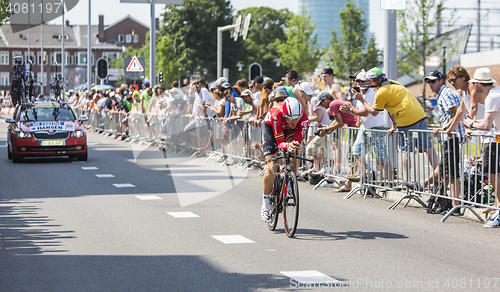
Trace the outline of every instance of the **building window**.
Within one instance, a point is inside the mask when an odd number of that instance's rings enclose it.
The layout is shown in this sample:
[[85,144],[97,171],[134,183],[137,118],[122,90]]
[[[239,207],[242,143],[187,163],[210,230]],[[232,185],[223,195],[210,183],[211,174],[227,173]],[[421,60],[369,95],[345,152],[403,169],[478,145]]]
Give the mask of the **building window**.
[[0,84],[3,86],[10,86],[9,79],[9,77],[10,73],[8,72],[1,72],[0,75]]
[[109,61],[113,60],[119,57],[121,57],[121,53],[113,52],[103,52],[103,55],[102,53],[103,58],[105,58]]
[[45,71],[43,74],[43,79],[41,74],[39,71],[37,74],[37,81],[38,81],[43,84],[45,84],[43,85],[47,84],[47,74]]
[[28,61],[30,58],[33,63],[33,65],[36,65],[36,61],[34,56],[34,52],[32,51],[31,50],[28,58],[28,53],[26,50],[25,55],[25,64],[26,64],[30,63]]
[[63,63],[62,62],[62,53],[58,52],[59,53],[53,52],[51,55],[51,60],[53,64],[56,62],[59,64]]
[[3,51],[1,52],[0,53],[0,64],[3,65],[9,65],[9,52],[7,51]]
[[124,41],[124,35],[123,34],[119,34],[118,37],[118,42],[123,43]]
[[41,65],[43,60],[43,64],[46,65],[48,64],[48,57],[45,51],[45,60],[42,59],[42,55],[41,52],[37,52],[37,64]]
[[126,37],[126,43],[131,43],[132,39],[132,35],[131,34],[127,34]]
[[133,41],[134,43],[138,43],[139,41],[139,37],[136,33],[133,37]]

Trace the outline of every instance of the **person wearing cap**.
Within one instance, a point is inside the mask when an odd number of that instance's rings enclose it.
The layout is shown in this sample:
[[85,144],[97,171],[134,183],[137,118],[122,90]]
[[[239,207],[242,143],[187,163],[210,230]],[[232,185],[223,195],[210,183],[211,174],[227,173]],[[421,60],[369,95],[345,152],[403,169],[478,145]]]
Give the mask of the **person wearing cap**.
[[334,99],[338,99],[339,100],[344,101],[345,99],[344,95],[341,90],[340,85],[336,84],[334,80],[334,76],[333,69],[328,67],[321,70],[321,80],[326,83],[325,84],[325,90],[329,92],[332,96]]
[[[326,91],[321,91],[318,95],[311,98],[311,109],[312,113],[309,118],[309,122],[316,122],[317,126],[324,127],[330,125],[331,121],[329,116],[326,110],[333,99],[330,93]],[[325,137],[314,136],[314,138],[307,144],[306,151],[306,156],[312,156],[314,160],[313,168],[305,172],[327,173],[326,167],[322,170],[320,170],[320,164],[323,163],[324,165],[324,157],[323,153],[326,149],[325,148]]]
[[[407,152],[413,152],[414,147],[413,142],[414,138],[409,140],[409,145],[405,145],[404,136],[407,136],[409,130],[428,130],[427,115],[419,102],[408,90],[408,89],[399,83],[388,79],[378,68],[374,67],[367,72],[367,78],[371,79],[371,86],[378,88],[373,106],[361,95],[356,95],[355,98],[361,102],[369,113],[376,116],[386,109],[389,113],[391,117],[392,125],[388,132],[390,136],[397,129],[405,134],[399,136],[400,139],[399,144],[403,152],[404,160]],[[418,149],[427,153],[428,159],[433,168],[437,167],[437,155],[429,138],[426,133],[419,133],[418,138]],[[405,175],[407,164],[403,164],[404,172]]]
[[[358,169],[361,169],[360,165],[361,161],[361,148],[363,142],[367,143],[367,139],[364,135],[365,129],[369,129],[380,130],[388,128],[385,122],[383,115],[371,115],[362,103],[358,102],[354,108],[350,103],[340,107],[340,110],[345,113],[349,112],[354,115],[359,117],[361,125],[352,149],[353,154],[358,163]],[[371,136],[375,143],[373,145],[378,168],[383,179],[386,177],[392,182],[393,174],[390,163],[387,158],[388,158],[385,146],[381,136],[377,134]],[[357,94],[362,95],[369,104],[373,106],[375,97],[375,91],[370,87],[371,81],[367,76],[367,74],[364,69],[357,72],[353,75],[354,79],[354,83],[351,92],[354,98]],[[349,181],[338,191],[350,191],[351,181]]]
[[[309,120],[311,116],[316,108],[316,105],[312,106],[311,102],[311,98],[315,95],[309,82],[301,82],[297,85],[299,89],[298,97],[299,95],[303,101],[304,100],[307,106],[306,108],[305,106],[306,111],[308,114]],[[311,123],[311,121],[310,121],[310,125],[308,129],[307,141],[305,142],[309,143],[312,139],[314,137],[314,133],[316,130],[316,123]]]
[[[485,115],[483,119],[472,119],[469,117],[460,123],[468,129],[467,135],[470,135],[471,130],[475,130],[490,131],[495,125],[494,139],[486,137],[483,141],[483,171],[488,177],[489,182],[495,190],[500,188],[496,185],[500,183],[500,131],[497,129],[500,129],[500,87],[492,85],[497,82],[492,77],[491,72],[489,68],[480,68],[475,71],[473,78],[468,81],[472,84],[472,88],[480,94],[487,94],[485,101]],[[488,221],[483,227],[494,228],[500,227],[500,217],[497,213],[493,220]],[[499,207],[499,200],[497,194],[495,203],[495,207]]]
[[349,102],[335,99],[329,103],[328,107],[331,113],[334,117],[334,120],[327,126],[319,129],[319,136],[323,137],[330,132],[335,131],[332,135],[333,135],[333,146],[332,144],[334,155],[334,164],[333,166],[334,174],[338,175],[341,171],[340,169],[341,153],[340,142],[338,138],[338,132],[334,130],[337,130],[345,125],[349,127],[357,127],[357,117],[349,113],[344,113],[340,111],[340,107],[345,104],[349,104]]
[[[460,153],[459,149],[460,139],[464,136],[465,132],[464,127],[460,125],[455,130],[456,134],[446,135],[449,140],[443,140],[441,149],[443,153],[442,158],[439,165],[429,177],[424,182],[422,186],[417,183],[406,183],[405,185],[412,189],[417,189],[421,190],[440,178],[445,180],[446,185],[451,184],[451,196],[459,199],[461,190],[460,184],[457,180],[459,177],[459,169]],[[423,79],[429,86],[432,92],[436,94],[438,111],[442,127],[433,129],[434,135],[438,135],[439,131],[445,131],[447,126],[449,125],[456,114],[461,102],[462,98],[458,92],[444,85],[445,80],[443,74],[438,71],[432,71]],[[452,215],[462,215],[459,208],[455,208]],[[459,206],[461,202],[453,200],[452,202],[453,206]]]

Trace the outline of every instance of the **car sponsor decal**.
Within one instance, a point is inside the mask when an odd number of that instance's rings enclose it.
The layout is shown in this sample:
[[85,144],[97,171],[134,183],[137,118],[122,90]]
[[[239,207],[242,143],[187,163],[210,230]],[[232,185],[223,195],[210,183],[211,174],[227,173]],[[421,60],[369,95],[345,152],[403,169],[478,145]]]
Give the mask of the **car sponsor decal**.
[[34,122],[29,124],[30,130],[31,131],[46,131],[46,130],[50,131],[69,130],[73,131],[74,129],[74,124],[72,123],[58,122],[53,121],[55,122]]

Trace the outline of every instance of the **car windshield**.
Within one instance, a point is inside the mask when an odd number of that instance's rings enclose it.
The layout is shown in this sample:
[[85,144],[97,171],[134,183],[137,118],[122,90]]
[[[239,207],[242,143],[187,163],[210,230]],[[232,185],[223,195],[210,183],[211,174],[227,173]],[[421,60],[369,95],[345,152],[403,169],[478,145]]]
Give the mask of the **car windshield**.
[[68,107],[25,107],[21,109],[20,116],[20,122],[39,121],[60,121],[77,120],[72,110]]

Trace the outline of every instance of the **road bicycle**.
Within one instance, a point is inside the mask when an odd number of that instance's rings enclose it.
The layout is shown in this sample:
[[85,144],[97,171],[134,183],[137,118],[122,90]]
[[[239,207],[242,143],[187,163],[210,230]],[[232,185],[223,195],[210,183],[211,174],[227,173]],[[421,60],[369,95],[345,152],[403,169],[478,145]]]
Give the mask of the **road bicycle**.
[[289,239],[293,237],[297,228],[299,213],[299,194],[297,180],[295,173],[291,169],[291,163],[290,158],[294,158],[311,162],[313,162],[313,160],[295,156],[285,150],[280,152],[278,157],[270,159],[275,163],[283,158],[284,162],[284,170],[283,172],[279,170],[274,174],[274,180],[273,189],[269,199],[270,203],[269,209],[271,220],[268,224],[269,230],[274,231],[276,227],[278,219],[280,213],[283,213],[285,231]]

